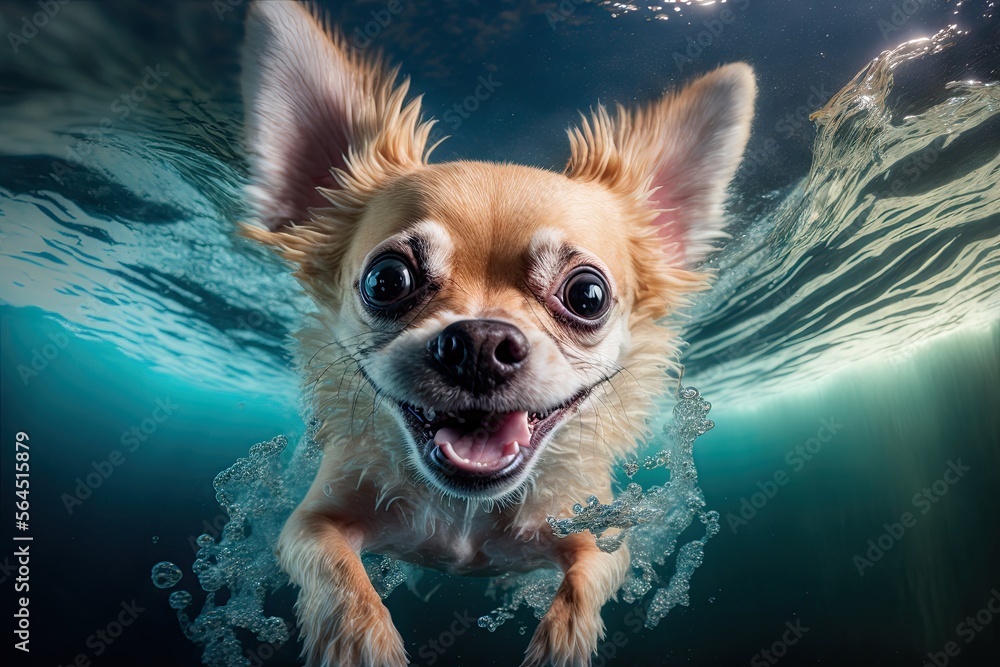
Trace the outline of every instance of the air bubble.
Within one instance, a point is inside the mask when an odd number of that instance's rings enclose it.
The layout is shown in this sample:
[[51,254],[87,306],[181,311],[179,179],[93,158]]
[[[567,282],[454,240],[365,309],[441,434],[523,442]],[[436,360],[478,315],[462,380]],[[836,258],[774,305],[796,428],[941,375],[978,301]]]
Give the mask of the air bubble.
[[171,588],[181,580],[183,573],[179,567],[173,563],[168,561],[163,561],[156,564],[152,567],[151,574],[152,581],[155,586],[162,589]]
[[[192,620],[184,611],[195,601],[188,591],[176,591],[169,597],[186,638],[203,646],[202,663],[208,667],[246,667],[246,652],[255,645],[242,642],[265,642],[278,647],[290,638],[291,621],[263,613],[270,594],[290,583],[275,561],[274,546],[285,521],[312,483],[323,453],[314,439],[318,423],[312,422],[310,430],[287,459],[281,457],[288,444],[283,436],[257,445],[215,479],[216,496],[229,518],[217,539],[205,534],[195,540],[199,549],[193,568],[206,599],[199,615]],[[642,468],[669,470],[669,480],[660,486],[644,486],[630,480],[640,469],[639,459],[624,462],[622,481],[629,481],[611,502],[603,505],[595,494],[573,505],[571,517],[547,517],[554,534],[560,537],[587,530],[594,534],[599,548],[611,553],[627,545],[631,555],[631,568],[618,595],[626,603],[646,603],[648,627],[653,628],[675,606],[688,604],[689,580],[704,558],[703,548],[708,539],[719,532],[719,513],[706,510],[691,452],[695,439],[715,425],[706,417],[712,406],[693,388],[682,388],[671,421],[651,443]],[[492,581],[503,603],[477,620],[479,626],[493,632],[525,606],[541,619],[564,578],[558,569],[543,569],[521,574],[511,574]],[[361,560],[375,589],[383,599],[408,578],[413,567],[378,554],[365,554]],[[168,589],[181,579],[181,570],[171,563],[159,563],[153,569],[154,584]],[[680,538],[697,517],[705,534],[683,543]],[[676,555],[672,573],[666,559]]]
[[284,619],[280,617],[269,617],[263,621],[257,631],[258,637],[261,641],[273,644],[282,644],[289,639],[289,630],[288,625]]
[[364,556],[363,563],[367,573],[375,589],[384,600],[396,587],[405,582],[410,571],[411,566],[388,557],[372,554]]
[[226,584],[226,575],[221,568],[212,565],[208,565],[196,571],[201,588],[206,591],[211,592],[217,591]]
[[[586,506],[574,505],[572,517],[547,517],[550,526],[557,538],[588,530],[595,536],[597,547],[611,553],[627,544],[631,557],[631,569],[619,593],[624,602],[636,603],[652,595],[647,607],[646,627],[653,628],[675,606],[689,604],[688,592],[693,572],[703,563],[705,542],[719,532],[719,513],[706,510],[692,455],[694,440],[715,426],[713,422],[705,418],[712,407],[693,386],[679,390],[679,398],[673,410],[673,420],[663,428],[663,438],[658,440],[655,454],[646,456],[641,466],[647,470],[665,468],[670,471],[669,482],[645,489],[636,482],[629,483],[610,504],[601,504],[591,495]],[[678,546],[680,536],[696,519],[704,526],[704,536]],[[639,469],[638,461],[629,461],[622,466],[629,480]],[[673,573],[664,572],[666,559],[677,553]],[[502,610],[509,614],[518,607],[516,594]]]
[[495,632],[505,621],[515,617],[511,611],[504,608],[500,608],[488,615],[484,615],[478,619],[477,623],[479,627],[486,629],[490,632]]
[[176,610],[182,610],[189,606],[193,600],[193,596],[188,592],[183,590],[172,592],[169,598],[169,603],[170,607]]
[[[264,642],[277,648],[289,639],[290,620],[263,613],[269,594],[285,586],[289,579],[278,567],[274,554],[274,547],[283,524],[315,476],[322,453],[313,438],[317,426],[314,421],[289,460],[281,460],[288,441],[283,437],[254,445],[247,458],[241,458],[217,476],[214,482],[217,497],[229,519],[218,538],[203,533],[195,541],[199,549],[192,569],[206,598],[200,614],[192,620],[184,610],[193,602],[193,595],[178,590],[170,599],[183,632],[189,640],[203,647],[202,664],[208,667],[247,667],[246,653]],[[217,595],[226,597],[225,603],[217,603]]]

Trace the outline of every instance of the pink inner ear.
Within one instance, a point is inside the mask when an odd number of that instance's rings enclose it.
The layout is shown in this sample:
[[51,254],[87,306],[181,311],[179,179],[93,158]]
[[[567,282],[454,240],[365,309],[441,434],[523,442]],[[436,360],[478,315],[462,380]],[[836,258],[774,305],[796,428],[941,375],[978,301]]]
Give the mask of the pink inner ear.
[[285,219],[271,217],[267,222],[272,231],[290,222],[296,222],[306,217],[308,209],[329,206],[329,201],[315,189],[319,187],[334,189],[338,187],[330,169],[347,169],[345,152],[349,143],[349,137],[341,122],[332,120],[323,128],[311,119],[301,119],[310,122],[297,126],[298,136],[287,149],[291,157],[282,175],[283,182],[270,194],[275,200],[275,212],[280,212]]
[[[704,244],[719,238],[723,222],[720,215],[722,198],[734,165],[719,164],[723,153],[718,144],[725,143],[730,130],[723,118],[729,110],[726,106],[712,108],[715,96],[687,88],[676,99],[659,121],[670,128],[662,138],[651,186],[650,205],[662,211],[653,223],[666,251],[679,260],[689,264],[703,256],[708,249]],[[731,160],[739,161],[738,153]]]
[[679,213],[676,203],[668,197],[669,175],[661,170],[650,186],[657,189],[649,196],[649,205],[661,211],[653,223],[658,237],[661,241],[665,251],[679,260],[683,260],[687,252],[686,241],[689,237],[690,231],[690,226]]
[[243,55],[243,87],[247,138],[252,149],[251,172],[253,186],[250,190],[260,221],[272,231],[309,219],[309,209],[329,206],[327,199],[317,191],[317,186],[336,190],[337,182],[330,169],[346,169],[346,155],[355,139],[352,119],[358,112],[357,106],[367,101],[355,70],[358,65],[339,49],[324,28],[301,3],[259,2],[251,5],[247,26],[247,39]]
[[609,160],[615,150],[626,166],[630,188],[647,187],[647,204],[659,212],[651,222],[667,254],[687,267],[694,267],[718,247],[720,241],[726,238],[723,208],[727,187],[739,164],[749,133],[756,89],[752,69],[745,64],[739,63],[722,67],[696,80],[678,92],[669,94],[646,107],[630,112],[621,106],[616,120],[602,110],[594,114],[592,124],[572,134],[573,152],[568,173],[607,178],[617,186],[621,177],[620,160]]

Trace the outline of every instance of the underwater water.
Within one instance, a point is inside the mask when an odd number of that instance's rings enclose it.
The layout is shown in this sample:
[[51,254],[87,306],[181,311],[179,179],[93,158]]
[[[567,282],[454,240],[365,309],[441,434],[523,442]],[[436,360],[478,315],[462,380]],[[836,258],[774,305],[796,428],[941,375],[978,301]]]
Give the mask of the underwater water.
[[[569,511],[555,531],[624,524],[638,563],[624,592],[603,611],[609,632],[594,665],[748,664],[989,665],[1000,655],[1000,492],[993,480],[1000,463],[1000,29],[993,2],[922,0],[834,3],[750,0],[649,5],[590,2],[372,2],[321,3],[358,46],[387,50],[450,138],[431,157],[506,160],[560,169],[568,154],[564,129],[596,101],[642,101],[724,61],[747,60],[758,71],[760,94],[751,142],[730,197],[733,239],[709,263],[718,281],[678,317],[685,341],[683,385],[699,390],[665,407],[636,469],[621,470],[619,505]],[[4,549],[0,561],[9,655],[16,665],[294,665],[299,648],[291,624],[294,595],[272,563],[273,538],[317,462],[285,339],[309,307],[281,262],[233,233],[246,212],[237,61],[245,2],[153,2],[0,2],[0,427]],[[446,577],[371,556],[368,563],[415,665],[518,665],[554,581],[546,571],[514,582]],[[16,496],[16,463],[30,462],[30,493]],[[27,497],[30,517],[22,530],[14,513]],[[27,626],[30,653],[14,648]]]

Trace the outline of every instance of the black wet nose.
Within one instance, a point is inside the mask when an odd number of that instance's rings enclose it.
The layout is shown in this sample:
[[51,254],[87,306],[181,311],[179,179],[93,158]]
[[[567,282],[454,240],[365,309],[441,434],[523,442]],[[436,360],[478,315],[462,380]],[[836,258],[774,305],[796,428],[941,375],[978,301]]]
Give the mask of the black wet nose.
[[514,325],[498,320],[479,319],[458,321],[448,326],[437,336],[429,341],[428,348],[433,361],[456,385],[477,393],[491,390],[503,383],[522,366],[530,351],[530,345],[523,333]]

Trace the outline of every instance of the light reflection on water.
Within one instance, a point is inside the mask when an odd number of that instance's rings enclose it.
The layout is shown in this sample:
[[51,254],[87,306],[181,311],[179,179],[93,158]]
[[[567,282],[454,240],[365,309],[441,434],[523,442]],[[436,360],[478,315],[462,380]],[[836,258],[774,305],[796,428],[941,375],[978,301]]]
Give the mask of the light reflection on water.
[[[710,510],[717,501],[725,538],[726,515],[756,490],[752,482],[731,492],[721,484],[747,475],[736,462],[757,461],[776,449],[775,465],[764,464],[761,480],[782,467],[789,432],[811,435],[821,417],[853,415],[840,436],[789,484],[814,485],[825,506],[771,503],[753,522],[769,527],[768,510],[813,546],[808,567],[834,571],[850,566],[850,556],[911,504],[913,492],[934,481],[950,456],[967,456],[974,464],[970,476],[996,468],[994,459],[973,447],[996,441],[996,423],[973,409],[981,387],[996,387],[997,344],[1000,205],[998,201],[1000,88],[994,83],[963,81],[942,88],[922,108],[908,109],[893,92],[894,77],[935,58],[963,38],[945,33],[933,41],[911,42],[881,56],[822,109],[809,177],[779,193],[765,213],[737,219],[735,241],[710,264],[719,274],[717,287],[697,301],[685,323],[687,380],[715,400],[720,428],[698,441],[712,475],[700,470]],[[44,91],[4,109],[14,131],[3,136],[5,182],[20,185],[22,173],[56,174],[64,187],[0,190],[2,298],[13,306],[39,306],[67,322],[75,334],[108,342],[153,369],[196,380],[207,391],[222,389],[295,399],[295,380],[283,355],[283,338],[308,307],[284,268],[270,256],[233,238],[234,223],[241,218],[242,160],[239,145],[238,106],[231,91],[210,91],[180,66],[126,119],[114,114],[113,97],[75,85],[72,105]],[[953,527],[910,534],[898,549],[907,551],[901,574],[921,609],[924,635],[942,640],[964,608],[954,599],[965,572],[954,564],[966,560],[971,571],[984,570],[975,549],[949,555],[950,544],[970,544],[957,522],[990,521],[978,507],[939,506],[928,519],[954,518]],[[143,68],[102,68],[109,90],[131,89]],[[112,118],[115,132],[94,132],[103,118]],[[71,77],[72,68],[46,68],[52,77]],[[894,511],[870,511],[875,496]],[[139,50],[123,36],[116,50]],[[870,523],[843,527],[868,513]],[[82,157],[67,157],[66,142]],[[859,590],[873,580],[857,578]]]

